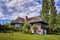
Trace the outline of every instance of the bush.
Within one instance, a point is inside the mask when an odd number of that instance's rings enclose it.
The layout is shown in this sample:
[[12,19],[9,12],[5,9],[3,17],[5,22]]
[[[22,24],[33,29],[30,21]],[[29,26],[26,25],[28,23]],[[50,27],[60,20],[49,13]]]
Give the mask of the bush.
[[27,29],[23,29],[23,33],[27,33],[26,34],[31,32],[26,28]]
[[2,31],[0,32],[2,33],[11,33],[11,30],[4,30]]
[[27,22],[25,22],[23,27],[28,28],[26,29],[30,30],[30,24]]
[[0,32],[6,33],[11,31],[9,27],[5,25],[1,25],[0,28]]
[[54,32],[60,32],[60,27],[59,27],[55,29]]
[[25,22],[23,26],[23,33],[30,33],[30,24],[27,22]]
[[13,27],[12,26],[11,31],[17,32],[18,30],[18,29]]
[[21,27],[14,27],[10,28],[12,30],[10,31],[18,32],[22,32],[23,30],[23,28]]
[[17,32],[22,32],[23,31],[22,27],[9,27],[6,25],[0,25],[0,32],[7,33],[8,31],[8,33],[12,31]]
[[19,31],[22,32],[23,30],[22,26]]
[[32,31],[33,29],[36,34],[36,30],[39,28],[37,26],[33,26],[33,27]]
[[3,33],[7,33],[7,30],[3,30],[5,31],[0,31]]

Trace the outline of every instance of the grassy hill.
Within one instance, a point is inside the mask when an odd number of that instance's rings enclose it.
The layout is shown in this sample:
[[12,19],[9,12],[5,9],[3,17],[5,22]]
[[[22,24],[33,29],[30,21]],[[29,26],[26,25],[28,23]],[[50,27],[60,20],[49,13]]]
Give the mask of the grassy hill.
[[0,33],[0,40],[60,40],[60,35],[41,35],[29,34],[18,33],[14,33],[13,37],[11,33]]

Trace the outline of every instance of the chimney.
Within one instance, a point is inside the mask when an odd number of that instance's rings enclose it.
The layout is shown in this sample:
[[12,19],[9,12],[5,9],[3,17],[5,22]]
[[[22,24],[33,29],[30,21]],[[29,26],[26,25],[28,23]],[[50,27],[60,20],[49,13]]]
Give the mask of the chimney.
[[28,16],[24,16],[26,17],[24,19],[26,23],[28,20]]

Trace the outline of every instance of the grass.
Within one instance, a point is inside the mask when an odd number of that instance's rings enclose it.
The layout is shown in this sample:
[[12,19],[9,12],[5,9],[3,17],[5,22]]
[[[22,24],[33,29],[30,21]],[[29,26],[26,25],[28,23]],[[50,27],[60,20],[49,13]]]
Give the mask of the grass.
[[60,40],[60,35],[41,35],[29,34],[18,33],[14,33],[13,37],[11,33],[0,33],[0,40]]

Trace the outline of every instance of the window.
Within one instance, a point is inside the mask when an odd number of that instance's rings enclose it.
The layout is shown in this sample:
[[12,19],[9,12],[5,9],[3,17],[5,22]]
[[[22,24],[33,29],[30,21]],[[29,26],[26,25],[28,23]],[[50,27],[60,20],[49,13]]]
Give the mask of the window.
[[21,24],[15,24],[15,27],[21,27]]

